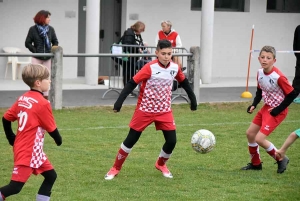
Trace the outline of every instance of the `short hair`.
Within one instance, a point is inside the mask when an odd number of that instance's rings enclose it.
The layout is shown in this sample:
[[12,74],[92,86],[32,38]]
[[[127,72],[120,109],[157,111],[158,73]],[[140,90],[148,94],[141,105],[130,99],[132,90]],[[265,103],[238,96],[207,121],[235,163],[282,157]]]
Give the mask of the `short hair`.
[[161,40],[159,40],[157,45],[156,50],[160,50],[166,48],[172,48],[172,45],[170,41],[165,39]]
[[36,80],[39,80],[48,79],[50,74],[49,70],[43,65],[39,64],[29,64],[23,68],[22,73],[22,78],[25,83],[31,88],[34,87],[34,84]]
[[164,22],[165,23],[169,26],[172,27],[172,24],[170,20],[165,20],[161,22],[161,26]]
[[272,46],[264,46],[261,50],[259,55],[262,55],[260,54],[264,51],[270,53],[272,53],[274,58],[276,58],[276,51],[274,47]]
[[145,29],[145,24],[143,22],[139,21],[136,22],[136,23],[131,26],[131,28],[135,31],[139,31],[140,28],[144,33]]
[[44,25],[46,21],[46,18],[49,16],[51,16],[51,13],[48,11],[44,10],[40,10],[35,16],[33,19],[36,24],[40,25]]

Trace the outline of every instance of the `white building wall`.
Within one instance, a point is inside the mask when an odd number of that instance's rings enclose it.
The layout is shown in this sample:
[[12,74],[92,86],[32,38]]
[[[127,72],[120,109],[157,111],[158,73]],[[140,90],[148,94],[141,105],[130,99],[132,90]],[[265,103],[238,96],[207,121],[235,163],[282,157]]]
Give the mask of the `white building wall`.
[[[227,77],[246,77],[247,73],[251,31],[253,25],[255,25],[255,30],[253,44],[253,49],[259,49],[265,45],[272,45],[278,50],[292,50],[294,28],[300,23],[300,13],[266,13],[266,0],[246,0],[250,2],[250,12],[215,12],[214,23],[214,32],[212,72],[212,78]],[[63,47],[64,53],[77,53],[78,47],[77,43],[78,37],[78,0],[4,0],[0,5],[0,48],[7,46],[21,47],[24,51],[29,52],[25,47],[24,43],[29,27],[34,24],[32,19],[37,12],[42,9],[48,10],[52,13],[50,25],[55,28],[59,41],[59,45]],[[174,29],[179,32],[184,46],[189,50],[190,46],[200,45],[201,15],[201,11],[191,11],[191,0],[153,0],[149,1],[143,0],[123,0],[122,25],[122,32],[136,22],[136,20],[129,20],[129,14],[138,14],[140,20],[146,24],[146,30],[142,35],[145,40],[153,47],[156,34],[161,29],[160,22],[167,19],[172,21]],[[276,65],[288,76],[294,76],[295,57],[291,54],[280,53],[277,57],[277,61]],[[77,78],[77,57],[72,58],[64,58],[64,78]],[[257,58],[258,54],[254,53],[251,63],[250,76],[255,78],[256,70],[260,67]],[[0,56],[0,79],[4,77],[6,58]],[[74,11],[76,15],[73,19],[65,17],[65,11]]]
[[[296,27],[300,22],[300,14],[280,13],[266,13],[266,0],[250,0],[250,12],[215,12],[214,23],[214,32],[212,74],[212,78],[225,77],[247,77],[249,51],[250,49],[250,41],[252,25],[255,25],[253,45],[253,49],[259,49],[265,45],[272,45],[278,50],[292,50],[293,38],[294,31]],[[129,15],[135,13],[139,15],[139,20],[143,21],[146,25],[146,30],[142,34],[144,41],[146,41],[152,46],[157,33],[161,28],[159,23],[163,20],[170,20],[173,24],[173,28],[180,33],[183,44],[188,50],[192,46],[200,46],[201,11],[191,11],[191,1],[185,0],[153,0],[149,1],[131,0],[127,0],[127,13],[126,22],[127,28],[134,24],[136,20],[129,20]],[[282,53],[277,56],[276,65],[288,76],[294,76],[295,58],[294,54],[286,54]],[[250,73],[250,77],[256,77],[256,70],[260,67],[257,58],[259,53],[254,53],[251,63]]]
[[[0,46],[1,52],[3,47],[20,47],[25,53],[30,53],[28,49],[25,46],[25,41],[29,28],[34,25],[33,18],[39,10],[49,10],[51,14],[51,18],[50,25],[54,27],[59,41],[59,45],[63,48],[64,53],[77,53],[78,48],[77,44],[78,34],[78,0],[4,0],[0,5]],[[64,65],[63,78],[73,78],[77,77],[77,58],[64,58]],[[0,79],[5,77],[4,76],[7,58],[5,57],[0,57]],[[65,16],[66,11],[75,11],[75,17],[71,18]]]

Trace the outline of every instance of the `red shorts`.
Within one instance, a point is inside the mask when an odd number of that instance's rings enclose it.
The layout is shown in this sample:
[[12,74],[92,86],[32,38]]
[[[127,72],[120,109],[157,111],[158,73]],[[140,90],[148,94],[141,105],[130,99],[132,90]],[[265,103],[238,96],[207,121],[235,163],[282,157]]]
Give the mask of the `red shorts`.
[[48,171],[54,169],[52,165],[48,159],[38,168],[30,168],[32,167],[22,165],[18,165],[14,166],[12,174],[11,180],[25,183],[29,178],[32,175],[30,174],[34,174],[37,175],[42,173],[46,171]]
[[284,120],[288,113],[288,109],[287,108],[275,117],[274,117],[269,113],[271,112],[267,110],[271,108],[271,107],[267,105],[264,105],[256,115],[253,120],[252,123],[253,123],[260,126],[260,132],[268,136],[280,123]]
[[144,112],[138,109],[136,109],[134,113],[130,123],[129,126],[133,129],[140,132],[144,131],[145,128],[149,125],[154,122],[155,124],[156,130],[175,130],[176,128],[174,118],[172,112],[162,113],[150,113]]

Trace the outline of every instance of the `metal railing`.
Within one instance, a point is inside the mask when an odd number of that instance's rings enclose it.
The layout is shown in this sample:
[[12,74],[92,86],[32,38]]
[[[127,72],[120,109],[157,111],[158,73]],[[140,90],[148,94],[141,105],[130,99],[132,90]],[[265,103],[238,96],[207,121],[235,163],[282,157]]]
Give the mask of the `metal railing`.
[[[155,47],[147,47],[151,52],[146,54],[137,53],[117,54],[106,53],[98,54],[87,54],[83,53],[71,54],[63,54],[63,49],[59,46],[55,46],[57,47],[52,47],[51,52],[53,53],[0,53],[0,57],[42,57],[46,56],[51,57],[52,62],[51,63],[51,88],[49,94],[49,99],[51,103],[53,109],[62,109],[62,98],[63,68],[63,57],[107,57],[114,58],[128,56],[126,57],[133,58],[150,57],[154,58],[157,56],[153,53]],[[193,80],[200,80],[200,47],[191,47],[190,52],[189,52],[184,48],[177,48],[183,51],[180,53],[174,53],[173,56],[182,58],[183,67],[187,66],[186,67],[185,73],[193,89],[197,99],[199,102],[199,81],[195,82]],[[172,101],[180,97],[184,99],[188,102],[190,102],[181,88],[177,88],[173,93]],[[120,93],[123,87],[119,85],[112,85],[113,82],[109,82],[108,89],[103,95],[102,98],[111,91],[116,91],[114,92]],[[109,77],[116,80],[116,72],[113,71],[117,70],[120,74],[121,66],[117,69],[116,69],[112,59],[110,59],[112,65],[109,65],[110,71]]]

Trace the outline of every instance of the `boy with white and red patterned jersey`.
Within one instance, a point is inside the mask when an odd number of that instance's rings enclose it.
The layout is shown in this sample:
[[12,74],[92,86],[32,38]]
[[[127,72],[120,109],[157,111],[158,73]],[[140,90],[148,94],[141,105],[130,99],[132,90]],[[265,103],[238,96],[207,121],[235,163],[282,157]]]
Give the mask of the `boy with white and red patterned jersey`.
[[193,111],[197,109],[197,103],[195,95],[190,87],[189,82],[185,77],[179,66],[171,61],[172,51],[172,47],[170,41],[166,40],[160,40],[157,45],[156,54],[158,58],[148,63],[130,80],[122,91],[114,106],[114,111],[119,112],[124,101],[130,92],[134,90],[138,83],[141,83],[140,92],[136,108],[130,123],[130,130],[126,138],[121,145],[121,147],[118,152],[113,166],[105,176],[105,180],[111,180],[118,174],[126,158],[131,151],[134,145],[138,140],[145,128],[152,123],[155,123],[156,130],[162,130],[165,140],[165,141],[155,165],[156,168],[162,172],[163,176],[169,178],[173,178],[172,173],[167,169],[166,163],[170,157],[176,144],[176,128],[171,106],[172,85],[175,78],[186,92],[191,102],[190,108]]
[[288,157],[281,158],[276,155],[276,147],[271,142],[266,139],[285,118],[288,112],[288,107],[297,95],[297,93],[280,70],[273,65],[276,61],[276,52],[274,47],[270,46],[264,46],[261,50],[258,59],[262,68],[258,70],[257,77],[258,84],[257,89],[256,96],[251,106],[247,107],[247,112],[251,114],[254,110],[262,98],[264,99],[264,105],[255,116],[246,133],[247,135],[249,152],[251,157],[251,163],[241,169],[244,170],[262,170],[262,166],[259,151],[259,146],[263,147],[269,155],[275,159],[278,165],[277,173],[282,173],[284,172],[289,161]]
[[[19,193],[31,174],[42,174],[44,177],[44,181],[41,186],[36,197],[36,201],[46,201],[50,200],[51,190],[57,176],[53,167],[43,150],[45,132],[47,131],[59,147],[62,143],[62,139],[57,129],[50,104],[50,102],[43,97],[43,92],[49,90],[50,84],[49,71],[45,66],[38,64],[31,64],[23,68],[22,75],[23,81],[30,87],[30,91],[27,92],[20,96],[10,109],[7,110],[2,119],[4,130],[10,145],[13,146],[14,158],[14,166],[10,183],[7,185],[0,188],[0,201],[11,195]],[[12,132],[11,122],[18,121],[17,135]]]

